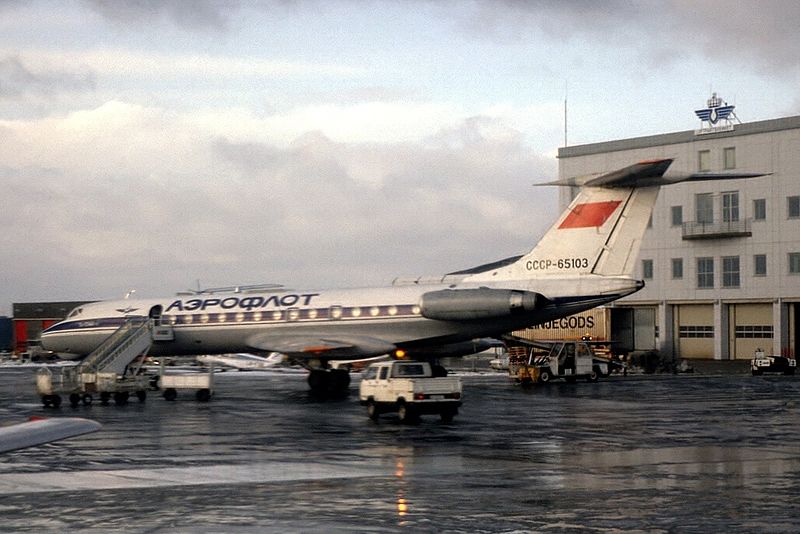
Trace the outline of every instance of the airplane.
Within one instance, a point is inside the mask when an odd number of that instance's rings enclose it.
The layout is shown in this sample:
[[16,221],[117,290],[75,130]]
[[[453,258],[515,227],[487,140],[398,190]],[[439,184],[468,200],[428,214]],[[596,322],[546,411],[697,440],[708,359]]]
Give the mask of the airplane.
[[155,341],[149,352],[150,356],[250,352],[278,352],[309,370],[308,382],[313,392],[345,391],[351,381],[348,372],[331,368],[330,361],[384,355],[434,359],[477,338],[491,337],[561,318],[622,298],[641,289],[645,283],[633,276],[638,253],[660,186],[687,181],[757,177],[764,173],[723,173],[665,174],[674,159],[656,159],[639,162],[611,172],[563,179],[545,184],[578,188],[578,195],[528,254],[432,278],[396,280],[389,287],[328,290],[287,290],[279,286],[260,286],[204,291],[158,299],[106,301],[82,305],[41,334],[42,347],[68,358],[85,357],[132,316],[149,317],[155,324],[172,329],[172,341]]

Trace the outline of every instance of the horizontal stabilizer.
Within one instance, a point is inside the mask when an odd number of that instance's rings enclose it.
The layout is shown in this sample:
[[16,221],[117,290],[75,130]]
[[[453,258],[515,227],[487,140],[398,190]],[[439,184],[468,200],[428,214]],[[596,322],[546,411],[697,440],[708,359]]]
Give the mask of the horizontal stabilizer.
[[665,174],[674,159],[657,159],[639,162],[624,168],[606,173],[567,178],[534,185],[549,185],[581,187],[622,188],[636,188],[667,185],[684,182],[723,180],[758,177],[767,175],[770,173],[742,172],[713,173],[709,172],[689,173],[677,173],[666,176]]

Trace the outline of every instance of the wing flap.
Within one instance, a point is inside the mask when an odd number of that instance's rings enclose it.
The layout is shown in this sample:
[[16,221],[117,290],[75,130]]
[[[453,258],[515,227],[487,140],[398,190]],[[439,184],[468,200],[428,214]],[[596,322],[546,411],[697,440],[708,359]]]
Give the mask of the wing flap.
[[382,339],[365,336],[349,336],[345,335],[319,336],[296,334],[261,334],[248,340],[248,345],[255,349],[282,353],[295,358],[307,359],[311,358],[334,359],[345,357],[365,357],[376,356],[392,352],[396,348],[394,344]]

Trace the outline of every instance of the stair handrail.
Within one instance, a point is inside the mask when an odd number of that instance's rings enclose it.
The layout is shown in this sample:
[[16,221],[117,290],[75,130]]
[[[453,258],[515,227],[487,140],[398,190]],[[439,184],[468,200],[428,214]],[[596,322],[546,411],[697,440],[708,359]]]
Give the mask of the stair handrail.
[[149,330],[151,321],[146,316],[128,316],[120,328],[105,340],[90,354],[84,360],[79,366],[81,372],[86,372],[93,369],[96,370],[103,366],[112,354],[117,353],[120,348],[129,346],[132,339],[136,338],[135,334],[145,328]]

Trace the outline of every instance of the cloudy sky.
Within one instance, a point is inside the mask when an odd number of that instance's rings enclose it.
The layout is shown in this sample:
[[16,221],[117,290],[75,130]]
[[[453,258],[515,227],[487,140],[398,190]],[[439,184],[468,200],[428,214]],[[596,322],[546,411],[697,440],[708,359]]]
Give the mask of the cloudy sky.
[[557,176],[556,151],[564,143],[563,106],[568,93],[570,145],[696,128],[695,114],[713,90],[735,105],[743,122],[800,114],[800,3],[793,1],[747,2],[515,1],[264,0],[260,1],[140,0],[0,1],[0,263],[0,313],[10,313],[11,302],[116,298],[135,287],[138,296],[162,296],[184,288],[270,282],[308,288],[385,284],[395,276],[443,273],[527,251],[555,216],[555,194],[529,185]]

